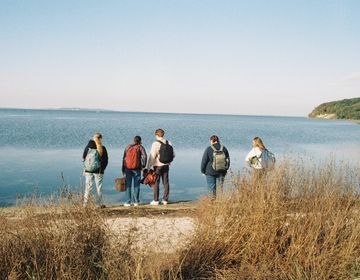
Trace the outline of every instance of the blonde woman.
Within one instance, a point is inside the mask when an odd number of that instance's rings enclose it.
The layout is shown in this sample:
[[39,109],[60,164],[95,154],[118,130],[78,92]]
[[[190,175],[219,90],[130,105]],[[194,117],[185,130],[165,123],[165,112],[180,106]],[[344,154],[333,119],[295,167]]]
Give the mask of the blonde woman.
[[261,170],[263,168],[262,167],[258,160],[261,156],[262,152],[266,150],[266,148],[261,138],[257,137],[255,137],[252,141],[252,145],[253,147],[246,157],[245,160],[251,167],[257,170]]
[[107,166],[108,162],[108,156],[107,152],[106,147],[102,145],[102,137],[101,133],[95,133],[92,140],[90,140],[84,150],[83,155],[84,166],[85,182],[84,205],[88,203],[89,196],[93,185],[95,181],[97,194],[97,198],[96,203],[101,206],[102,209],[106,206],[102,202],[102,189],[104,172]]
[[265,173],[265,171],[262,166],[260,160],[259,160],[262,154],[266,149],[266,148],[261,138],[257,137],[255,137],[252,141],[252,145],[253,147],[246,157],[245,160],[248,165],[252,167],[253,171],[252,177],[253,181],[253,184],[257,184],[258,180],[262,178]]

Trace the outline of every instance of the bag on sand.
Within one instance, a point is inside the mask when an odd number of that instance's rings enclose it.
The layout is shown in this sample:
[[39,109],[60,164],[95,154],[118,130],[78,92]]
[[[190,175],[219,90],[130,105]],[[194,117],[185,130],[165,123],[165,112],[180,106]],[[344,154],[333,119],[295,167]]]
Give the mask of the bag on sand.
[[85,171],[92,172],[93,172],[100,168],[101,166],[100,157],[98,152],[97,149],[95,149],[89,148],[88,152],[84,161],[84,165]]
[[115,181],[115,190],[121,192],[122,192],[126,191],[126,183],[125,185],[126,178],[124,177],[119,177],[121,178],[116,178]]

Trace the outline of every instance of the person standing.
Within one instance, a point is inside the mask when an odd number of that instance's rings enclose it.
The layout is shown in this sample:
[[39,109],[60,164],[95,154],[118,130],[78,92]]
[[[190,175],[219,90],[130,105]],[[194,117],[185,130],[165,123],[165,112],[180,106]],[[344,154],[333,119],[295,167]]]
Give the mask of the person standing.
[[92,140],[90,140],[84,150],[83,155],[84,168],[85,182],[84,207],[88,202],[89,197],[94,181],[96,186],[97,196],[96,203],[102,208],[106,207],[102,202],[102,191],[104,172],[108,164],[108,154],[105,146],[102,145],[102,133],[95,133]]
[[126,201],[124,204],[125,208],[131,206],[132,201],[132,197],[131,188],[133,182],[134,191],[133,200],[133,205],[138,206],[140,202],[140,192],[141,170],[146,166],[147,160],[147,155],[145,149],[141,144],[141,136],[134,136],[133,143],[128,145],[124,151],[122,169],[123,174],[125,174],[126,196]]
[[245,162],[249,164],[248,165],[252,167],[253,171],[253,179],[255,183],[257,179],[261,179],[267,170],[269,170],[273,168],[275,164],[275,158],[274,154],[267,150],[261,138],[259,137],[254,137],[252,141],[252,148],[245,158]]
[[230,158],[228,150],[225,146],[220,144],[219,137],[213,134],[210,138],[210,145],[205,150],[202,158],[201,167],[201,173],[205,175],[208,189],[208,195],[212,200],[216,199],[216,194],[218,187],[222,192],[223,188],[224,179],[230,166]]
[[162,202],[163,205],[167,205],[169,200],[170,187],[169,180],[169,167],[175,156],[175,154],[171,142],[170,142],[164,138],[165,133],[163,129],[160,128],[155,131],[155,135],[156,141],[152,143],[147,169],[153,169],[157,175],[158,175],[153,188],[154,192],[154,199],[150,203],[150,205],[159,205],[159,193],[160,177],[164,187]]

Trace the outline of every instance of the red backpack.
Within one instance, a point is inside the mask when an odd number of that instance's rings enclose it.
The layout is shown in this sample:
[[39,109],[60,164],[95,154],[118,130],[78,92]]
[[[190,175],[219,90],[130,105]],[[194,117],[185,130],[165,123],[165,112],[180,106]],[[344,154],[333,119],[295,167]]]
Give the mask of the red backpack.
[[133,170],[140,169],[141,167],[141,153],[140,148],[141,146],[137,144],[133,145],[129,145],[129,146],[127,149],[125,157],[125,167],[128,169]]

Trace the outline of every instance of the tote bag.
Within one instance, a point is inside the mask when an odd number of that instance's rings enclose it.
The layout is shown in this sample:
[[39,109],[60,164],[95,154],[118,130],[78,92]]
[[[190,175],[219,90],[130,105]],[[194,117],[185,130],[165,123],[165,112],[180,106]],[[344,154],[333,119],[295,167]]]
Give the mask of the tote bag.
[[125,178],[126,177],[119,177],[121,178],[116,178],[115,181],[115,190],[121,192],[122,192],[126,191]]

